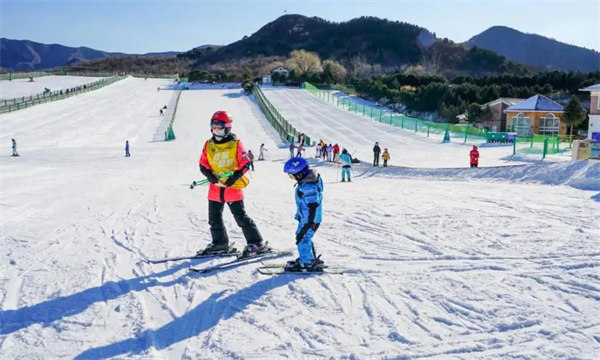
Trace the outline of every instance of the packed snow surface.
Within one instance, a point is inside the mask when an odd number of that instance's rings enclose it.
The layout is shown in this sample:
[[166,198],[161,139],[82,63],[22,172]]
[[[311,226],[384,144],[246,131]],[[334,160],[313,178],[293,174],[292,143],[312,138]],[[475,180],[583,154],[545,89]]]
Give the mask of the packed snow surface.
[[[266,161],[256,161],[244,206],[274,249],[294,250],[294,183],[281,172],[289,152],[250,96],[219,86],[182,92],[174,126],[177,140],[168,142],[154,140],[157,130],[164,120],[157,111],[172,100],[174,92],[156,88],[168,86],[169,80],[127,78],[104,88],[69,98],[2,115],[0,137],[0,246],[0,359],[114,358],[161,359],[473,359],[597,359],[600,353],[600,225],[600,162],[594,161],[513,164],[510,155],[481,149],[483,169],[464,169],[470,145],[446,144],[382,125],[352,118],[342,121],[331,104],[323,115],[302,91],[272,89],[265,92],[281,110],[301,113],[303,123],[293,125],[327,141],[343,144],[364,162],[353,167],[352,183],[340,183],[337,164],[310,160],[325,182],[323,222],[315,237],[316,249],[329,266],[346,270],[344,275],[267,276],[256,273],[259,261],[204,275],[187,272],[190,266],[205,266],[227,260],[192,260],[151,265],[140,260],[193,254],[210,243],[205,186],[190,191],[189,183],[202,178],[197,163],[204,141],[209,138],[209,118],[217,110],[227,110],[235,119],[233,131],[257,157],[260,143],[267,147]],[[394,168],[381,169],[369,165],[374,140],[391,149]],[[227,208],[224,216],[231,240],[240,248],[246,243]],[[16,138],[20,157],[11,157],[10,138]],[[124,158],[124,141],[131,143],[131,157]]]
[[58,76],[53,75],[49,76],[36,77],[30,82],[28,78],[22,79],[17,79],[0,81],[0,100],[6,100],[24,97],[35,96],[43,93],[46,88],[50,89],[52,91],[66,90],[72,88],[101,80],[101,77]]

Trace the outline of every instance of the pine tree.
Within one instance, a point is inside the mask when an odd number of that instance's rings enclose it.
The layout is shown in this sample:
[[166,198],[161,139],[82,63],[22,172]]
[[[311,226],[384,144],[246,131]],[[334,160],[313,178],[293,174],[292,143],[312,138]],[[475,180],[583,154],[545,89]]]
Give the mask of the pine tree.
[[585,112],[581,103],[579,99],[576,95],[572,95],[564,109],[563,118],[564,122],[570,125],[570,135],[572,136],[573,131],[573,127],[578,125],[585,120]]

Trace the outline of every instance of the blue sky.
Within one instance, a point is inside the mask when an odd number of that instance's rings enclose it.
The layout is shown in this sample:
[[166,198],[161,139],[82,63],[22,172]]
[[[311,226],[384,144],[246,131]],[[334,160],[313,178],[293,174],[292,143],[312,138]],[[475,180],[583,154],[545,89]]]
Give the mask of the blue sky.
[[0,36],[12,39],[25,39],[43,43],[56,43],[68,46],[85,46],[110,52],[141,53],[160,51],[185,51],[203,44],[225,45],[257,31],[266,24],[285,14],[301,14],[307,16],[317,16],[330,21],[341,22],[365,15],[407,22],[426,28],[440,37],[446,37],[455,42],[462,42],[494,25],[508,26],[527,33],[535,33],[567,43],[600,51],[600,0],[539,1],[535,0],[460,1],[456,0],[359,0],[298,1],[230,0],[213,1],[203,0],[110,0],[106,1],[90,0],[0,0]]

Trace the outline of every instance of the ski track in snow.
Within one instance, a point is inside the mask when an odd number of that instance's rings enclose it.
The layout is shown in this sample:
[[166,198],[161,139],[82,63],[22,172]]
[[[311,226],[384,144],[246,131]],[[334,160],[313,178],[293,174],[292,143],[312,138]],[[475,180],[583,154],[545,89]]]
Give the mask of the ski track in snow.
[[[152,141],[162,121],[157,110],[172,99],[173,91],[155,91],[168,80],[128,78],[96,91],[2,115],[1,153],[6,155],[11,136],[19,142],[20,159],[0,156],[2,261],[0,265],[0,358],[127,358],[238,359],[288,358],[293,359],[473,358],[594,359],[600,353],[600,322],[597,317],[600,294],[599,202],[587,190],[598,191],[599,162],[551,162],[511,167],[501,150],[481,149],[489,168],[463,169],[468,146],[444,144],[343,111],[296,89],[268,89],[264,91],[286,118],[313,137],[339,142],[368,162],[374,137],[391,150],[394,163],[415,168],[374,169],[364,163],[354,167],[353,183],[339,184],[338,166],[311,160],[325,181],[324,220],[315,238],[316,248],[329,265],[348,269],[344,275],[264,276],[255,272],[257,262],[207,274],[189,274],[189,266],[211,266],[225,259],[200,259],[151,265],[140,260],[191,254],[208,243],[206,188],[189,189],[190,182],[201,178],[197,164],[203,141],[209,137],[208,120],[214,111],[225,108],[235,118],[234,131],[257,158],[260,143],[267,146],[266,161],[255,161],[256,172],[250,172],[245,205],[263,235],[277,250],[294,247],[293,185],[281,171],[288,152],[251,98],[240,95],[240,90],[211,86],[182,93],[175,123],[176,142]],[[243,235],[227,209],[223,215],[231,240],[244,247]],[[125,139],[130,140],[132,157],[123,158]]]

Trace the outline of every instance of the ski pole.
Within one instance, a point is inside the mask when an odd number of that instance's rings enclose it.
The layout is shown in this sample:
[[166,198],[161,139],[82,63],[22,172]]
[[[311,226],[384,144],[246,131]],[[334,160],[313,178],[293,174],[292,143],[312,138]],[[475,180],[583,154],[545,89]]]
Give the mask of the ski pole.
[[[195,181],[194,180],[190,186],[190,189],[194,189],[194,187],[204,185],[209,183],[209,180],[207,179],[203,179],[201,180]],[[232,175],[234,173],[230,171],[222,174],[221,175],[219,178],[220,179],[226,178]]]

